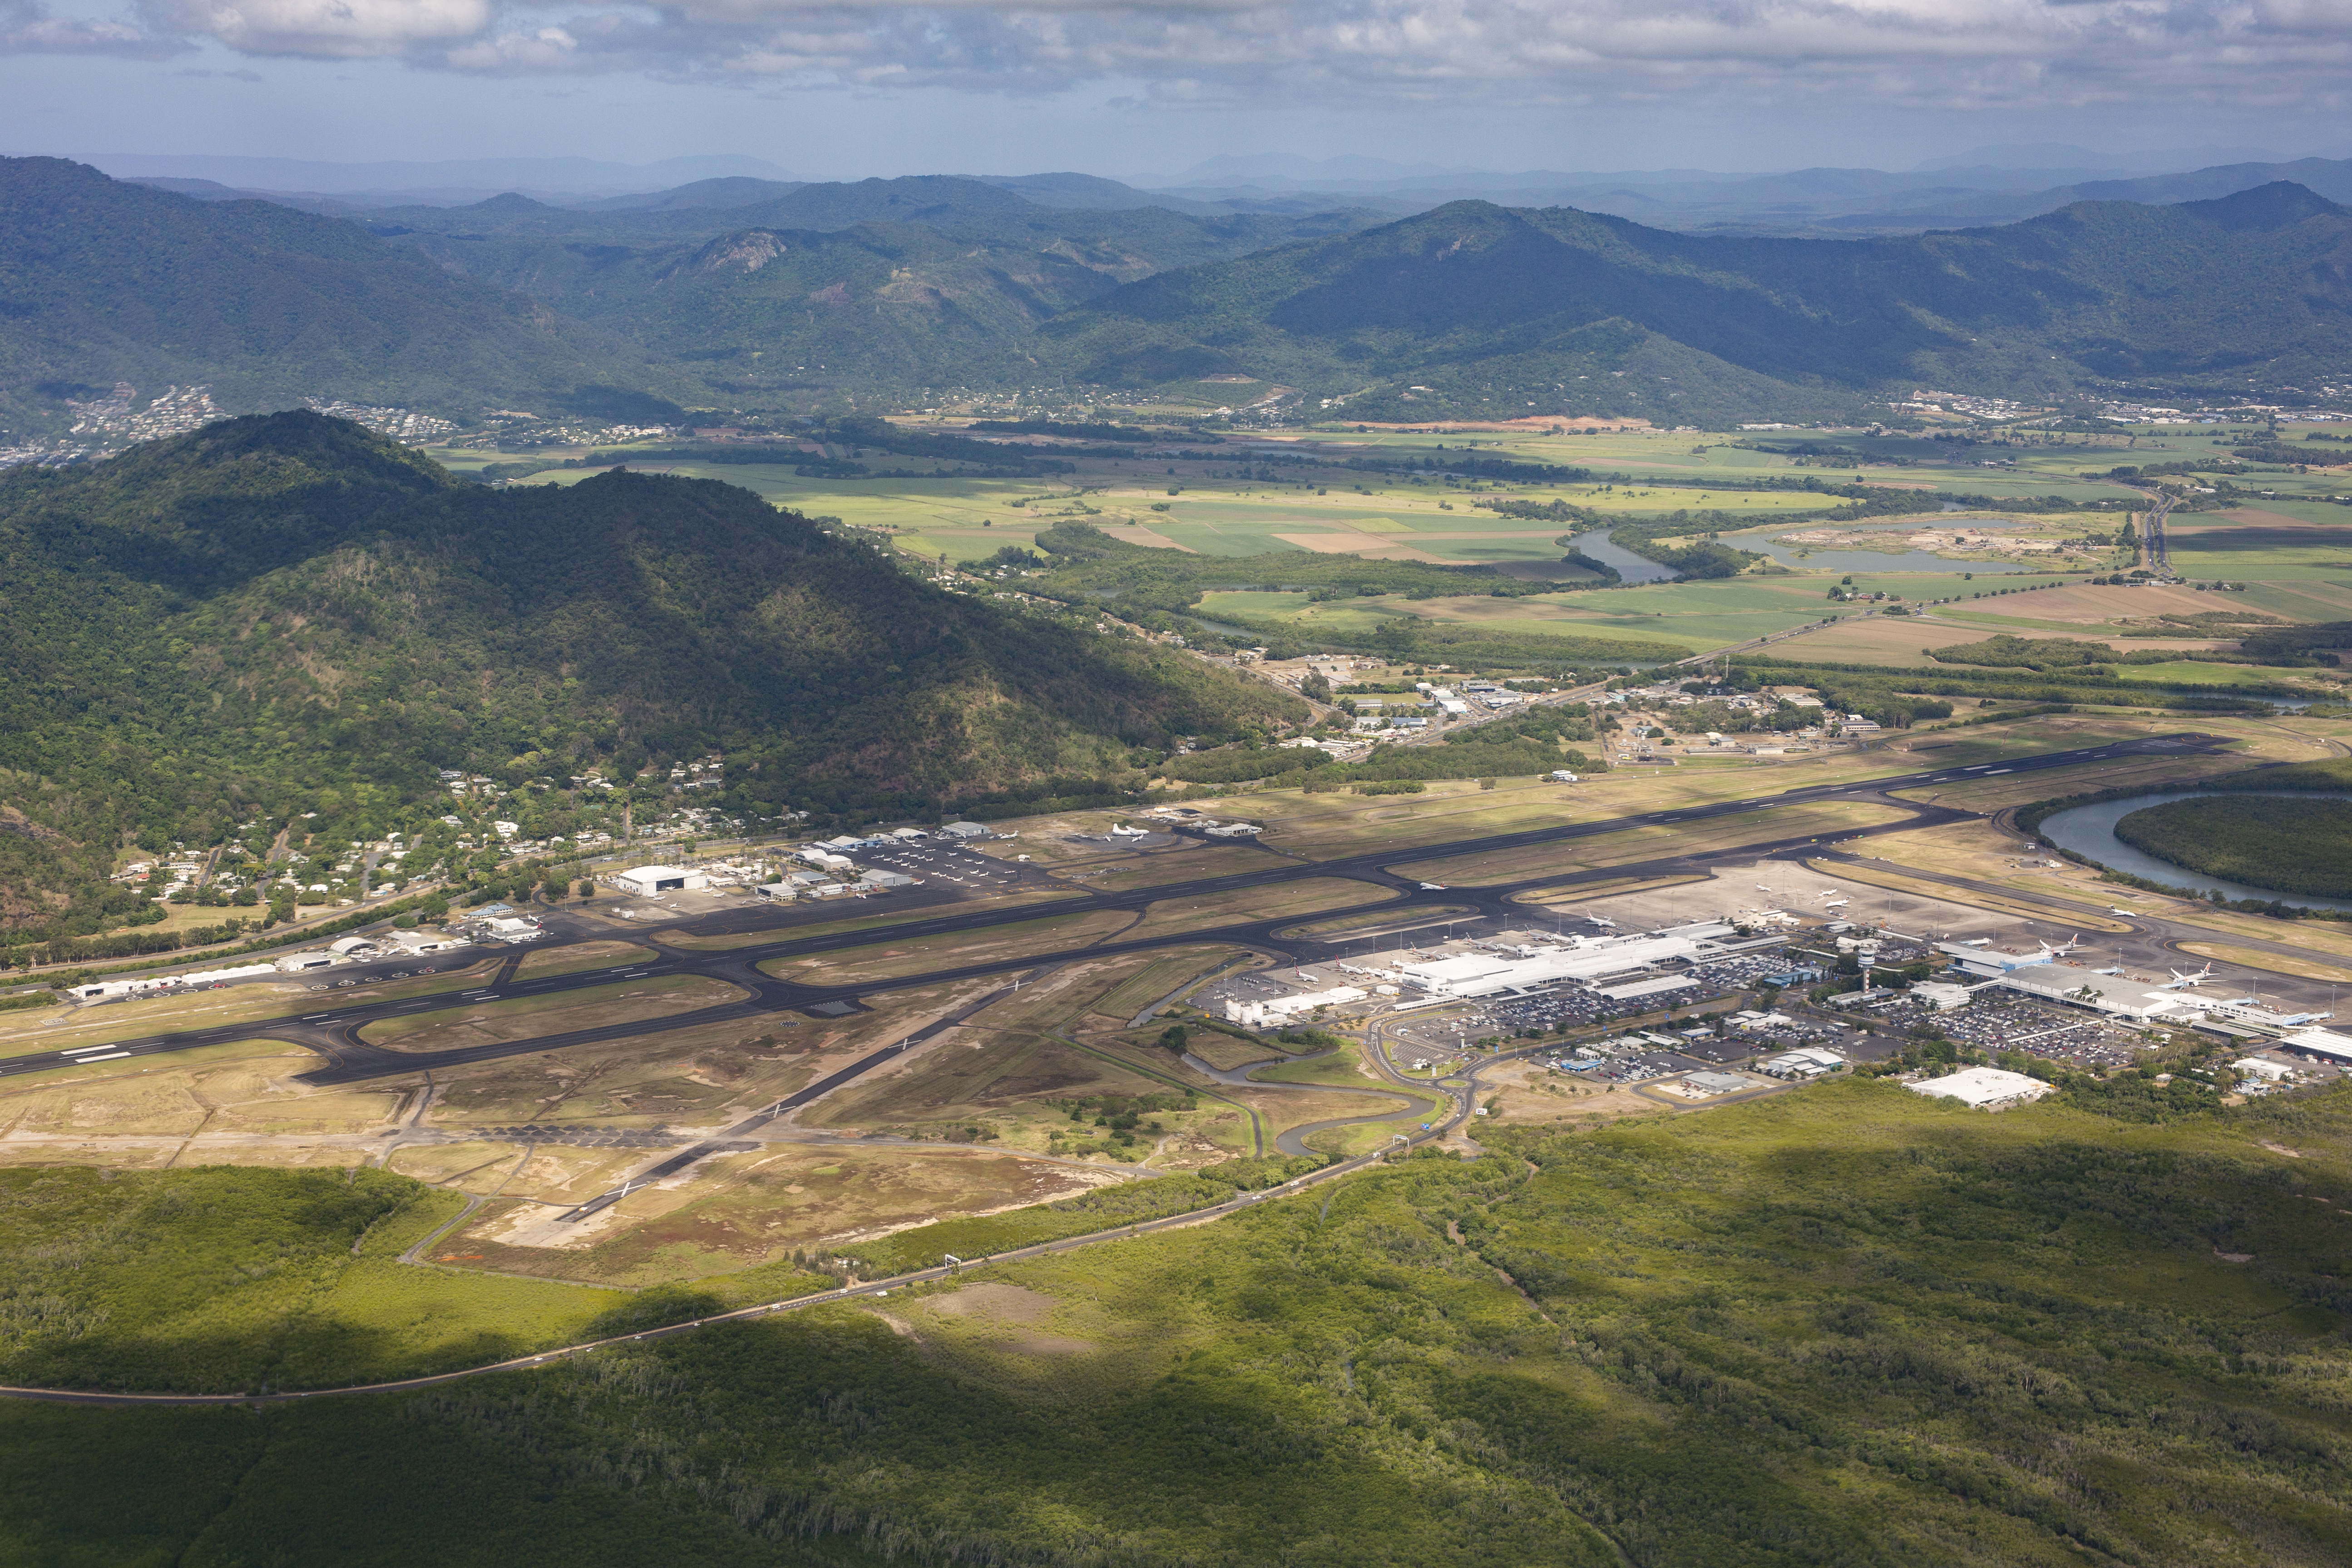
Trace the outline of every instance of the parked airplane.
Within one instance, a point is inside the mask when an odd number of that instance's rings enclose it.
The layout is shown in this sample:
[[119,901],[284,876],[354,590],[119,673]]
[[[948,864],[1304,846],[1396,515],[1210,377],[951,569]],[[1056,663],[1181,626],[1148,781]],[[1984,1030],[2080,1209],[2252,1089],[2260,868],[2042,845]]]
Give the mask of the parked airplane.
[[1115,838],[1148,837],[1148,830],[1131,827],[1124,825],[1115,825],[1110,831],[1110,837]]
[[2213,976],[2212,965],[2209,963],[2200,970],[2192,973],[2186,973],[2177,971],[2169,971],[2172,980],[2161,988],[2168,989],[2189,988],[2199,985]]

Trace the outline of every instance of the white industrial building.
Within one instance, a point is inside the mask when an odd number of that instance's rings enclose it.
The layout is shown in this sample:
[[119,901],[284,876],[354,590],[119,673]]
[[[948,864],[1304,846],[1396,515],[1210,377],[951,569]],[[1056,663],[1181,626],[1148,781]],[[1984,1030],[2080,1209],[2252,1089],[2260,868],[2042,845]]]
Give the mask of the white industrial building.
[[1953,1099],[1973,1109],[1996,1110],[2028,1103],[2053,1091],[2053,1085],[2024,1075],[1999,1068],[1974,1067],[1940,1078],[1914,1082],[1906,1086],[1915,1092],[1933,1097]]
[[793,858],[808,865],[828,871],[844,871],[855,869],[854,862],[845,856],[817,847],[809,847],[796,851]]
[[667,866],[646,866],[619,872],[613,879],[623,891],[633,896],[650,896],[667,891],[700,889],[708,887],[708,879],[702,871]]
[[2352,1068],[2352,1037],[2322,1027],[2311,1027],[2286,1036],[2277,1043],[2283,1048],[2340,1067]]
[[2043,999],[2068,1002],[2110,1015],[2144,1022],[2160,1016],[2181,1016],[2197,1007],[2182,992],[2148,989],[2148,983],[2061,964],[2044,963],[2009,970],[1997,977],[1996,984]]
[[1399,962],[1393,966],[1397,976],[1433,996],[1472,997],[1566,981],[1593,982],[1606,976],[1630,974],[1667,962],[1697,958],[1709,940],[1735,933],[1734,926],[1711,921],[1644,935],[1579,936],[1554,942],[1532,943],[1515,949],[1515,957],[1472,954],[1424,962]]
[[1354,986],[1343,985],[1329,989],[1261,1001],[1226,1000],[1225,1006],[1226,1020],[1250,1028],[1284,1025],[1319,1007],[1342,1005],[1366,999],[1370,993]]
[[182,987],[204,988],[236,980],[275,973],[275,965],[268,963],[255,963],[173,976],[151,976],[99,983],[70,988],[67,994],[79,999],[92,1000],[141,994]]
[[960,839],[975,839],[992,837],[992,830],[983,825],[968,821],[958,821],[946,824],[939,830],[940,837]]
[[1798,1079],[1811,1079],[1836,1072],[1845,1067],[1843,1058],[1829,1051],[1816,1047],[1798,1047],[1766,1059],[1758,1064],[1758,1070],[1776,1078]]

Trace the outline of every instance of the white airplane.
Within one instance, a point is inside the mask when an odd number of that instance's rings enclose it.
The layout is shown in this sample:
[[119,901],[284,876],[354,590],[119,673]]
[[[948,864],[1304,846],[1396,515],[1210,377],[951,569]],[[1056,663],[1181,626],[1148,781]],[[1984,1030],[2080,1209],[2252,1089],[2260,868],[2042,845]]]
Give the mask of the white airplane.
[[1595,915],[1589,915],[1584,918],[1591,923],[1606,928],[1613,929],[1617,922],[1610,919]]
[[1417,884],[1419,888],[1425,890],[1444,890],[1444,885],[1432,882],[1423,881]]
[[1109,833],[1112,838],[1148,837],[1148,831],[1121,825],[1115,825]]
[[1828,901],[1822,905],[1824,910],[1832,910],[1844,907],[1851,901],[1844,899],[1835,899]]
[[2053,945],[2045,942],[2038,942],[2035,957],[2045,960],[2064,956],[2082,944],[2078,933],[2069,937],[2065,942]]
[[2110,906],[2107,912],[2128,916],[2136,913],[2136,911],[2119,907]]
[[2212,965],[2209,963],[2204,968],[2192,973],[2186,973],[2177,971],[2169,971],[2172,980],[2161,988],[2168,990],[2196,987],[2213,976]]

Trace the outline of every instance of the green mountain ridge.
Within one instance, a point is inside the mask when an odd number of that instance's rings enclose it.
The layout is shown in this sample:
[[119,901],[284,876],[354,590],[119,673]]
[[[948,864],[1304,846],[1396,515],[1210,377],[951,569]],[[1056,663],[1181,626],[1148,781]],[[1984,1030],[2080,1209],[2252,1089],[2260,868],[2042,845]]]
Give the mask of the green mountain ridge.
[[1864,395],[1930,384],[2046,400],[2118,384],[2244,388],[2331,374],[2352,347],[2352,212],[2284,182],[2216,200],[2164,207],[2092,201],[2006,227],[1855,241],[1695,237],[1570,209],[1520,210],[1462,201],[1370,231],[1276,247],[1233,262],[1162,273],[1072,310],[1045,327],[1050,360],[1079,380],[1139,384],[1171,373],[1237,372],[1325,393],[1360,392],[1352,411],[1431,418],[1444,411],[1634,414],[1715,421],[1774,404],[1792,416],[1858,405]]
[[298,413],[234,419],[81,469],[10,471],[0,488],[0,926],[32,927],[55,917],[68,891],[103,875],[125,837],[212,844],[247,807],[373,827],[434,793],[441,766],[562,778],[596,762],[627,774],[647,759],[723,750],[732,810],[923,811],[1060,779],[1092,780],[1124,771],[1129,749],[1305,714],[1297,700],[1156,645],[1087,630],[1083,618],[1024,616],[915,580],[870,547],[719,482],[612,472],[576,486],[488,489],[456,480],[429,460],[338,420]]
[[66,399],[127,379],[142,389],[207,382],[227,409],[280,406],[310,395],[412,405],[468,420],[493,405],[587,412],[579,389],[614,386],[692,406],[798,412],[898,405],[933,395],[1142,391],[1215,402],[1206,378],[1241,374],[1339,401],[1346,417],[1398,418],[1599,414],[1715,426],[1757,418],[1845,419],[1925,384],[2044,403],[2120,391],[2233,399],[2325,382],[2352,351],[2352,212],[2288,182],[2168,207],[2092,200],[2009,226],[1857,240],[1690,235],[1586,212],[1458,202],[1375,227],[1368,212],[1239,215],[1050,205],[1005,183],[946,175],[797,186],[738,205],[561,209],[512,195],[458,209],[396,208],[345,221],[254,201],[199,202],[52,159],[1,160],[0,412],[19,426],[60,427]]
[[470,281],[373,237],[356,225],[258,201],[207,202],[119,181],[63,159],[0,159],[0,419],[15,431],[59,429],[70,417],[64,405],[127,380],[150,397],[170,385],[208,384],[224,408],[285,407],[314,395],[372,405],[417,405],[471,417],[488,405],[523,399],[547,404],[583,384],[617,384],[665,393],[686,389],[674,371],[615,337],[509,291]]

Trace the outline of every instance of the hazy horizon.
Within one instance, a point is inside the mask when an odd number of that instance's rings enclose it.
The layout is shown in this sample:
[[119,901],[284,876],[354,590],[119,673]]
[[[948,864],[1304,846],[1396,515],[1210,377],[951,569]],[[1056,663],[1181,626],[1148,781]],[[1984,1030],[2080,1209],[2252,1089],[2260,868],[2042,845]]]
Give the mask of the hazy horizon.
[[1078,171],[1123,179],[1173,178],[1213,159],[1368,157],[1444,171],[1780,171],[1823,166],[1905,171],[1989,146],[2058,143],[2126,161],[2174,149],[2345,154],[2352,11],[2302,0],[2149,10],[2123,0],[1759,5],[1591,0],[1572,9],[1517,0],[1240,0],[1213,7],[1141,0],[1016,7],[692,0],[655,11],[600,11],[492,0],[253,0],[236,7],[177,0],[0,0],[0,147],[82,159],[187,154],[355,163],[574,156],[625,164],[740,154],[820,181],[908,173]]

